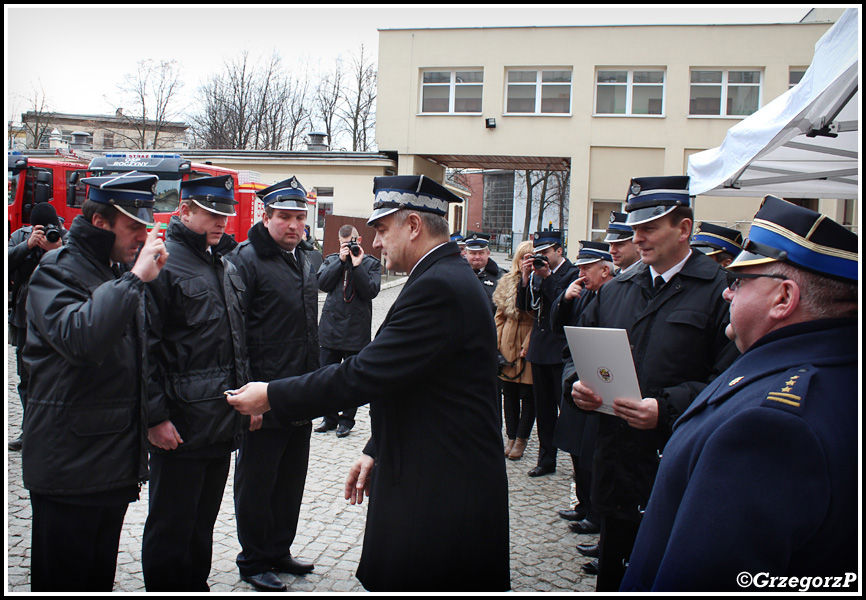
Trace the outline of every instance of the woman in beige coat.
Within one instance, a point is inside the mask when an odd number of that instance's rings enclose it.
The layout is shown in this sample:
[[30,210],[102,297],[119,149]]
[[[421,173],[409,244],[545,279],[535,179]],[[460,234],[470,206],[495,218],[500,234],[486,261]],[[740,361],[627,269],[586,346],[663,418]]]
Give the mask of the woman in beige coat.
[[505,454],[510,459],[518,461],[522,456],[534,423],[534,403],[532,391],[532,378],[530,364],[525,360],[533,324],[533,314],[517,308],[516,295],[521,276],[520,265],[524,256],[532,253],[532,241],[525,241],[519,245],[515,253],[510,272],[500,279],[494,292],[493,299],[497,307],[495,315],[499,352],[510,365],[502,367],[500,376],[503,398],[505,425],[508,440],[505,446]]

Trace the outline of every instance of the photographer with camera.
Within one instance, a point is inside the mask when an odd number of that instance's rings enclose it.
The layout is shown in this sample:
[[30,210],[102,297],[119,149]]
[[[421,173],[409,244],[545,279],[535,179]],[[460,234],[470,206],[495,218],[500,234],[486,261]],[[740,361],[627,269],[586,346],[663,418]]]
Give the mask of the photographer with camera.
[[[340,253],[328,255],[318,272],[318,285],[320,290],[328,293],[323,309],[319,326],[320,352],[320,362],[322,366],[339,363],[350,356],[354,356],[371,341],[372,301],[379,293],[381,281],[381,268],[379,260],[365,253],[361,244],[362,238],[353,226],[346,224],[339,229]],[[335,429],[337,437],[347,437],[355,422],[356,407],[339,413],[327,414],[314,432],[323,433]]]
[[535,320],[526,359],[531,364],[539,450],[537,465],[527,474],[532,478],[555,472],[557,449],[553,442],[553,436],[559,411],[562,381],[562,350],[566,343],[564,332],[555,330],[551,322],[551,310],[554,302],[579,275],[579,269],[564,257],[560,231],[541,231],[533,235],[533,254],[525,256],[521,264],[521,279],[517,295],[517,307],[522,310],[535,311]]
[[[13,232],[8,243],[8,277],[11,294],[10,303],[11,309],[8,320],[9,326],[9,340],[16,348],[16,361],[19,378],[18,391],[22,406],[26,411],[27,390],[29,375],[21,360],[21,356],[26,338],[26,315],[25,310],[30,278],[45,253],[61,247],[65,243],[68,232],[62,225],[53,206],[48,203],[39,203],[31,211],[30,219],[31,223]],[[20,437],[8,443],[9,450],[20,451],[22,445]]]

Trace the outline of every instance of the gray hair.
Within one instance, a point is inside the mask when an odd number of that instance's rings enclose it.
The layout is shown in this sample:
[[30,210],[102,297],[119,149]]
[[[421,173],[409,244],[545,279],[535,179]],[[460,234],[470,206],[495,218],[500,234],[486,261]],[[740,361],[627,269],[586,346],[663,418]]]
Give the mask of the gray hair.
[[405,223],[409,215],[413,213],[418,215],[421,219],[427,232],[433,237],[439,238],[443,237],[450,238],[450,232],[447,220],[442,216],[433,213],[418,211],[414,211],[407,209],[402,209],[394,213],[394,224],[401,228]]
[[773,274],[782,275],[798,284],[800,292],[800,304],[803,309],[813,320],[832,318],[857,317],[858,287],[856,282],[848,282],[819,275],[781,262],[776,262],[768,269],[767,274]]

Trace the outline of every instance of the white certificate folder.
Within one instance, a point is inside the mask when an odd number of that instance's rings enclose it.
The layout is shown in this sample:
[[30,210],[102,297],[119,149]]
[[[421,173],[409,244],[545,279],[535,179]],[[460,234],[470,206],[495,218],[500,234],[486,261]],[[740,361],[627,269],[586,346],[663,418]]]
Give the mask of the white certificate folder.
[[620,397],[641,400],[641,395],[633,361],[627,333],[625,329],[573,327],[565,326],[565,333],[576,371],[582,383],[602,397],[603,403],[598,412],[614,415],[613,406],[614,399]]

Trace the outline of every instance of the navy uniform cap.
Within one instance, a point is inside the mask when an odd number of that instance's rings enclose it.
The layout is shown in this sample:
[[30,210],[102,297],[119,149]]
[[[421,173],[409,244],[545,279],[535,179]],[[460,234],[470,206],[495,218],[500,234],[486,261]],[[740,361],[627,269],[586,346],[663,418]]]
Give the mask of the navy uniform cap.
[[634,231],[630,226],[626,224],[627,214],[618,212],[611,211],[609,225],[606,231],[606,236],[603,241],[606,242],[618,242],[630,240],[634,237]]
[[754,218],[744,245],[744,249],[730,265],[728,269],[781,261],[802,269],[832,278],[847,281],[858,281],[858,236],[823,214],[798,206],[776,197],[767,195]]
[[381,218],[402,209],[424,212],[428,212],[445,217],[448,212],[448,204],[452,202],[463,202],[462,198],[451,192],[442,185],[423,175],[412,175],[410,176],[390,176],[374,178],[374,210],[366,224],[370,225]]
[[103,204],[113,205],[116,209],[138,222],[147,225],[154,223],[153,211],[155,188],[158,179],[156,175],[132,171],[126,173],[85,178],[81,181],[89,186],[87,193],[88,200]]
[[543,231],[533,234],[533,251],[540,251],[555,245],[561,245],[562,241],[560,231]]
[[612,262],[612,258],[609,252],[609,244],[604,242],[580,241],[580,250],[575,263],[577,266],[585,265],[600,261],[605,261]]
[[627,215],[626,223],[630,226],[639,225],[657,219],[669,213],[679,206],[690,207],[689,184],[690,178],[686,176],[667,176],[663,177],[647,177],[631,179],[627,199],[626,211]]
[[450,241],[455,242],[460,246],[465,246],[465,240],[461,233],[462,232],[454,232],[450,237]]
[[465,240],[466,250],[481,250],[488,248],[490,235],[481,233],[474,233]]
[[232,175],[222,175],[222,176],[198,178],[181,182],[181,199],[190,199],[199,206],[210,212],[224,216],[235,216],[234,205],[238,204],[234,196],[234,187]]
[[692,248],[710,256],[724,252],[737,256],[742,250],[743,238],[742,233],[737,230],[709,223],[702,222],[699,223],[690,245]]
[[257,196],[261,198],[266,208],[273,208],[291,210],[307,210],[306,191],[295,176],[275,184],[263,190],[257,191]]

